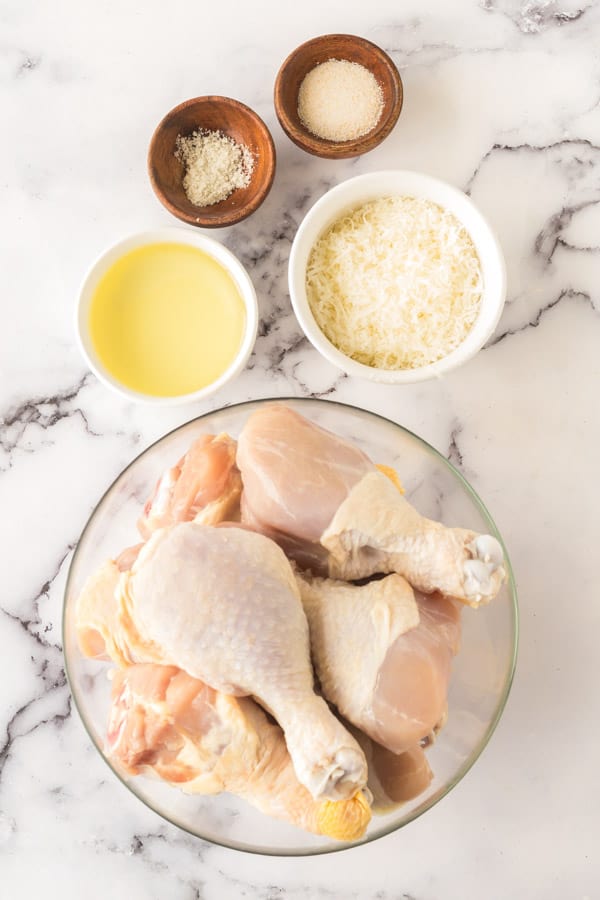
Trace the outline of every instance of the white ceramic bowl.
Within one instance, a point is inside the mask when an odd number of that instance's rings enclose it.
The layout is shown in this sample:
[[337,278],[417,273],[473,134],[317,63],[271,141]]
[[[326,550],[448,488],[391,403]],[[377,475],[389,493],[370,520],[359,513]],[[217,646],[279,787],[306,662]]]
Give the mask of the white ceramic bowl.
[[[506,297],[506,269],[501,247],[490,226],[469,198],[459,189],[425,174],[403,170],[392,170],[369,173],[352,178],[333,188],[317,201],[304,218],[293,241],[289,263],[289,289],[294,310],[300,324],[311,343],[327,360],[350,375],[375,381],[399,384],[421,381],[444,374],[471,359],[491,336],[500,318]],[[395,195],[410,196],[430,200],[451,211],[465,227],[472,239],[480,259],[484,287],[480,311],[473,327],[461,345],[451,353],[435,363],[415,369],[385,370],[356,362],[341,352],[326,338],[313,317],[306,294],[306,269],[311,249],[322,233],[342,215],[361,204],[380,197]]]
[[[258,307],[256,295],[251,279],[239,260],[226,248],[216,240],[200,233],[182,228],[162,228],[143,232],[124,238],[102,253],[92,265],[85,276],[79,294],[76,313],[76,330],[80,349],[88,365],[101,382],[126,399],[157,406],[171,406],[196,401],[213,394],[239,374],[246,364],[255,343],[258,324]],[[217,380],[197,391],[176,396],[156,397],[132,390],[115,378],[104,366],[95,351],[89,329],[89,317],[90,305],[98,283],[107,270],[124,254],[134,249],[153,243],[177,243],[196,247],[212,257],[230,274],[239,290],[246,312],[246,326],[240,349],[230,366]]]

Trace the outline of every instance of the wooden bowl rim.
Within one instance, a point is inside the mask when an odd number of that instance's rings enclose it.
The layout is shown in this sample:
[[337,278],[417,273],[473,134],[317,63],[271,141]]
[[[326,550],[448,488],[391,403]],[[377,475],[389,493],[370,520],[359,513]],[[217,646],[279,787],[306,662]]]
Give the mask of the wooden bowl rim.
[[[166,113],[155,128],[150,141],[147,157],[147,168],[150,181],[155,194],[161,203],[170,213],[181,221],[196,227],[212,228],[229,226],[242,221],[253,213],[263,202],[271,189],[276,169],[276,153],[274,141],[269,128],[256,111],[239,100],[221,95],[203,95],[180,102]],[[155,176],[154,159],[158,142],[165,127],[176,119],[181,112],[195,106],[200,107],[210,102],[238,110],[250,119],[264,138],[268,150],[264,157],[265,167],[265,174],[256,192],[248,202],[241,206],[209,216],[203,215],[202,211],[211,207],[197,207],[197,213],[193,214],[189,213],[170,201],[164,193]]]
[[[290,52],[281,65],[276,77],[274,88],[274,102],[277,118],[286,135],[299,147],[309,153],[324,158],[338,159],[355,157],[370,151],[380,144],[391,132],[398,120],[403,104],[403,84],[399,71],[388,53],[372,41],[357,35],[342,33],[331,33],[312,38],[304,42]],[[382,61],[389,73],[394,87],[394,95],[392,99],[392,107],[388,115],[377,124],[374,129],[362,137],[347,141],[331,141],[312,135],[305,129],[299,129],[288,115],[287,106],[283,100],[283,83],[292,62],[300,55],[312,47],[325,46],[331,41],[346,40],[370,52]]]

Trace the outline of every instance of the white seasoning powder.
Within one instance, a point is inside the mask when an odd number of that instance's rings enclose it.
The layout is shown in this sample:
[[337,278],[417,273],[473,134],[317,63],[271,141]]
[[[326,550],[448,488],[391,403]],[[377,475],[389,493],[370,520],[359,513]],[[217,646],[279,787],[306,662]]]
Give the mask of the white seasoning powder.
[[175,155],[185,166],[183,187],[190,202],[198,206],[210,206],[227,198],[234,190],[247,187],[250,181],[254,166],[254,159],[248,148],[219,131],[197,130],[187,137],[177,136]]
[[304,78],[300,86],[298,97],[298,114],[303,124],[313,135],[328,140],[339,142],[355,139],[368,133],[378,124],[383,108],[383,93],[373,73],[360,64],[346,60],[330,59],[312,69]]

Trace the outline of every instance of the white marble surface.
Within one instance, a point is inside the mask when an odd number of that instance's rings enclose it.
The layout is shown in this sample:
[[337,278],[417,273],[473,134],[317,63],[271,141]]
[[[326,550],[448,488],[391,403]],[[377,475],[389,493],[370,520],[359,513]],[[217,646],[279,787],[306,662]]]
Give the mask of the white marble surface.
[[[598,638],[600,619],[597,582],[600,323],[600,3],[583,0],[422,0],[283,4],[262,0],[247,4],[147,0],[143,3],[5,0],[0,5],[0,253],[2,324],[0,331],[0,642],[0,896],[137,900],[367,898],[390,900],[470,900],[474,898],[590,899],[600,896],[600,786],[598,774]],[[218,234],[247,264],[258,291],[263,323],[248,370],[210,405],[282,394],[326,396],[382,412],[417,431],[460,466],[489,505],[511,551],[520,591],[522,626],[520,661],[510,702],[491,744],[470,774],[442,803],[400,833],[341,855],[302,860],[259,859],[207,845],[184,835],[145,809],[115,781],[90,746],[68,696],[61,651],[60,618],[65,573],[80,531],[102,490],[131,458],[163,432],[208,408],[208,404],[165,412],[120,403],[87,372],[73,342],[72,317],[78,283],[89,262],[104,246],[129,231],[173,222],[151,194],[144,160],[152,128],[168,108],[190,95],[224,93],[253,105],[272,128],[278,151],[277,181],[265,205],[249,221]],[[509,301],[494,340],[465,368],[437,382],[395,389],[343,378],[306,344],[293,317],[286,290],[286,263],[292,236],[304,212],[326,188],[353,174],[394,166],[421,169],[467,189],[498,231],[508,262]],[[405,106],[397,128],[383,146],[360,160],[333,163],[306,156],[289,142],[276,123],[271,100],[273,78],[284,56],[304,38],[331,31],[350,31],[371,38],[391,53],[405,80]]]

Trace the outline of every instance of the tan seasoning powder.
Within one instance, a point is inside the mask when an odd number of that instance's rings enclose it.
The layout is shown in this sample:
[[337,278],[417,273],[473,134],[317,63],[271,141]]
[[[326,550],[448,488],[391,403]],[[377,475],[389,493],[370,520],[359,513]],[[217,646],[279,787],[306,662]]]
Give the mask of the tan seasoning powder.
[[380,86],[372,72],[360,64],[346,60],[331,59],[314,67],[304,78],[300,86],[298,97],[298,114],[305,127],[317,137],[338,142],[352,140],[367,134],[377,125],[383,110],[383,94]]
[[199,207],[213,205],[227,198],[234,190],[247,187],[250,181],[254,166],[254,159],[248,148],[219,131],[203,130],[194,131],[188,137],[177,136],[175,155],[185,166],[183,186],[189,201]]

